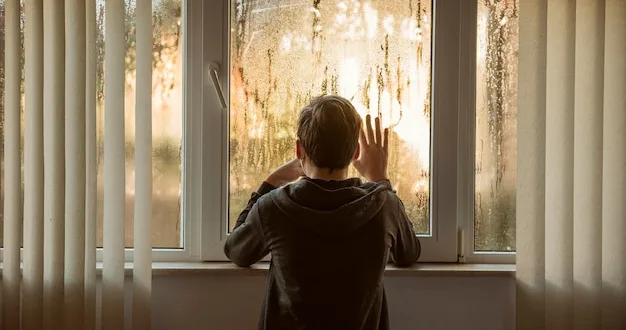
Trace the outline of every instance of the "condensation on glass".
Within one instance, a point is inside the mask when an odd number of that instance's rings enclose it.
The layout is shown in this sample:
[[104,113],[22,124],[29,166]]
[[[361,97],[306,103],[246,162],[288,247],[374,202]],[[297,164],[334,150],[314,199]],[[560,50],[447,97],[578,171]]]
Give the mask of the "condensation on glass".
[[[181,247],[181,155],[183,107],[182,92],[182,0],[153,0],[153,82],[152,86],[153,96],[153,195],[152,236],[154,247],[175,248]],[[125,88],[126,154],[126,247],[132,247],[133,240],[134,186],[135,73],[135,1],[125,1],[126,11],[126,77]],[[98,166],[97,197],[98,230],[97,239],[98,246],[102,246],[103,193],[104,115],[104,0],[97,0],[97,38],[96,42],[97,64],[96,74]],[[4,1],[0,0],[0,90],[4,90]],[[4,117],[4,93],[0,93],[0,117],[2,124]],[[4,195],[3,180],[0,180],[0,198]],[[23,163],[23,122],[22,124],[22,165]],[[2,125],[0,126],[0,135],[3,139]],[[3,167],[4,161],[3,154],[0,161]],[[23,95],[22,97],[22,122],[23,120]],[[2,139],[0,151],[4,148]],[[4,206],[0,200],[0,210]],[[22,46],[22,59],[25,51]],[[24,17],[22,3],[22,22]],[[22,76],[22,93],[24,92]],[[0,223],[0,234],[3,227]]]
[[428,0],[282,0],[231,0],[230,61],[230,118],[229,227],[232,231],[238,215],[252,193],[272,170],[295,155],[295,140],[296,122],[299,112],[313,97],[323,94],[338,94],[351,100],[361,115],[381,116],[383,125],[391,128],[389,174],[394,188],[402,199],[417,233],[430,233],[430,131],[431,109],[432,2]]
[[518,0],[482,0],[478,2],[477,33],[476,110],[476,133],[474,214],[475,243],[474,250],[479,251],[515,251],[516,223],[516,192],[517,120],[518,24]]

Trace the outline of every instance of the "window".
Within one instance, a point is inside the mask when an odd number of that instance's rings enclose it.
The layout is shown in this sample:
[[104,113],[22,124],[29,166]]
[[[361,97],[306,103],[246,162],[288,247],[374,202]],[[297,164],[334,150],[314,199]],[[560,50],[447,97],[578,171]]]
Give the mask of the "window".
[[[312,97],[324,93],[336,93],[351,99],[361,114],[381,115],[383,125],[391,128],[390,178],[404,204],[423,245],[422,261],[455,262],[459,253],[464,253],[467,261],[512,262],[515,249],[515,204],[517,49],[517,0],[280,0],[231,0],[209,1],[153,0],[153,243],[155,260],[224,260],[223,243],[252,192],[272,169],[293,156],[297,113]],[[126,0],[126,161],[126,243],[132,249],[134,166],[134,0]],[[97,10],[98,226],[98,244],[102,242],[103,125],[104,75],[103,0],[96,0]],[[0,0],[0,53],[4,57],[3,0]],[[0,93],[0,114],[5,105]],[[0,74],[5,63],[1,57]]]

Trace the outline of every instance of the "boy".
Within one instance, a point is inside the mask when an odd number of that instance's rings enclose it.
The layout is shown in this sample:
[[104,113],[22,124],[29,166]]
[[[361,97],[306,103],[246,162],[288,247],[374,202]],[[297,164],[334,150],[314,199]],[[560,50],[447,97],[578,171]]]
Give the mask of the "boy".
[[[361,119],[349,100],[336,96],[322,96],[315,99],[301,111],[298,123],[296,149],[297,158],[281,166],[268,176],[239,217],[235,228],[226,241],[224,250],[228,258],[237,265],[246,267],[257,262],[271,251],[271,260],[266,294],[259,329],[269,330],[288,329],[313,329],[372,330],[389,328],[383,281],[385,266],[390,258],[399,266],[408,266],[417,261],[420,253],[420,246],[401,202],[392,189],[387,174],[388,128],[382,133],[379,117],[375,121],[375,132],[372,128],[370,115],[366,119],[367,136],[363,130]],[[347,178],[350,162],[368,182],[363,184],[358,178]]]

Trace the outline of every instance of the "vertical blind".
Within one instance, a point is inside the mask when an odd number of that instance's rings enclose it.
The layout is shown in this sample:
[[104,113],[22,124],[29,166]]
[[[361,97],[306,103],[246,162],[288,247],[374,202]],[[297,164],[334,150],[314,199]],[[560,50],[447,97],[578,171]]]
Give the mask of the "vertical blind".
[[534,329],[626,329],[626,181],[626,0],[520,0],[519,106],[518,119],[517,264],[517,329]]
[[[24,161],[22,174],[20,149],[21,61],[20,47],[22,40],[20,29],[22,10],[20,0],[5,0],[5,59],[4,174],[5,182],[2,293],[2,327],[7,330],[72,329],[95,329],[98,317],[104,330],[124,330],[125,312],[124,300],[125,254],[124,238],[125,186],[125,125],[134,124],[124,122],[125,23],[124,0],[105,0],[105,47],[104,242],[103,246],[101,310],[96,311],[96,204],[96,0],[24,0]],[[136,150],[136,167],[133,287],[132,319],[133,329],[150,329],[151,276],[152,140],[151,121],[152,45],[152,0],[137,0],[137,41]]]

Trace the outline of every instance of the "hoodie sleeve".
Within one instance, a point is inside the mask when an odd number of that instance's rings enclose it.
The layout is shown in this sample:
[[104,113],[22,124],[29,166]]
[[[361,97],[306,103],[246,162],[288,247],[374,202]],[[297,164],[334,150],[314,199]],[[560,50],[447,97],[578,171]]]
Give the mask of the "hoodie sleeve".
[[401,200],[396,196],[398,206],[395,216],[396,222],[394,240],[391,249],[391,261],[399,267],[403,267],[410,266],[416,262],[417,262],[421,252],[421,247],[419,239],[415,235],[412,224],[406,213],[404,206]]
[[247,267],[261,260],[269,251],[264,237],[259,210],[259,206],[257,202],[261,197],[276,188],[265,181],[258,190],[253,193],[247,205],[238,217],[236,224],[232,233],[227,237],[224,248],[225,255],[235,264],[242,267]]

